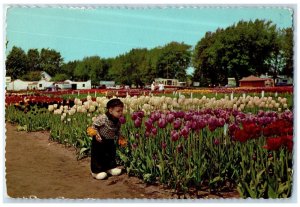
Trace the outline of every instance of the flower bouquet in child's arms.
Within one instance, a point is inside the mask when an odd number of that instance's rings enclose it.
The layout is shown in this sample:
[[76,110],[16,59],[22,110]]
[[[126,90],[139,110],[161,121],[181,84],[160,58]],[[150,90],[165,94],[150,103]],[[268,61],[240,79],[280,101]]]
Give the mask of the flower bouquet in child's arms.
[[119,136],[118,143],[118,145],[122,147],[126,147],[128,142],[127,143],[127,139],[125,137],[121,136]]
[[88,136],[93,137],[95,137],[98,142],[101,142],[102,140],[102,139],[97,130],[92,127],[88,127],[87,130],[87,132]]
[[97,135],[97,130],[90,126],[90,127],[87,128],[87,132],[88,136],[91,136],[92,137]]

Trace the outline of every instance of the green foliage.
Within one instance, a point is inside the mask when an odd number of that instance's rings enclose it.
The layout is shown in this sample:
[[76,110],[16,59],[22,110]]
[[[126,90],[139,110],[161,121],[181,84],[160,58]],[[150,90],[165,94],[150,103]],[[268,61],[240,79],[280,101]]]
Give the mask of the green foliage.
[[41,70],[46,72],[50,75],[53,76],[60,71],[61,66],[63,62],[63,58],[62,58],[60,53],[52,49],[44,49],[44,47],[41,51],[40,56],[40,64]]
[[7,56],[6,65],[6,69],[7,71],[6,76],[10,76],[14,79],[22,78],[25,80],[41,80],[37,76],[38,71],[44,71],[53,77],[56,73],[60,72],[60,68],[63,61],[62,57],[61,57],[60,53],[52,49],[42,49],[40,53],[38,49],[29,49],[27,54],[20,48],[14,46]]
[[106,72],[104,68],[103,60],[98,56],[94,56],[90,57],[85,57],[83,60],[78,62],[74,70],[74,79],[76,80],[85,81],[90,80],[92,81],[92,85],[98,85],[100,80],[103,80],[106,74],[104,73]]
[[294,47],[293,32],[294,32],[292,28],[286,28],[288,29],[284,29],[282,33],[283,33],[281,37],[282,37],[281,45],[283,52],[284,57],[286,61],[286,62],[285,66],[281,72],[283,74],[289,75],[291,77],[293,76],[294,66],[294,61],[293,57],[294,53]]
[[30,49],[27,51],[28,65],[28,71],[41,71],[40,62],[40,54],[38,49]]
[[[195,67],[194,80],[199,82],[199,78],[204,83],[219,84],[217,83],[226,84],[228,77],[234,77],[237,83],[240,78],[253,74],[260,75],[269,72],[269,74],[274,74],[273,70],[277,71],[277,67],[286,67],[283,65],[288,64],[288,57],[290,58],[288,51],[292,54],[291,48],[292,32],[286,29],[286,33],[282,35],[270,21],[256,20],[247,22],[242,21],[225,29],[219,29],[214,32],[207,32],[204,38],[199,41],[196,46],[193,55],[193,66]],[[284,49],[286,44],[289,49]],[[207,81],[202,80],[203,79],[207,79]],[[281,56],[278,55],[282,52]]]
[[59,73],[55,74],[55,76],[50,80],[53,81],[63,81],[68,79],[70,77],[66,74],[62,73]]
[[167,78],[177,78],[181,81],[186,81],[186,70],[190,64],[191,52],[190,50],[191,46],[183,43],[172,42],[162,47],[157,47],[150,50],[144,49],[133,49],[129,52],[119,56],[115,58],[112,62],[112,66],[109,72],[110,76],[119,84],[127,84],[129,85],[134,84],[139,87],[146,84],[150,84],[154,79],[158,77]]
[[26,54],[21,48],[17,47],[14,46],[8,55],[6,61],[6,76],[10,76],[12,79],[16,79],[21,77],[23,75],[28,71],[27,62],[28,62]]
[[39,71],[31,71],[25,74],[21,77],[20,78],[21,80],[30,81],[39,81],[41,78],[41,72]]
[[190,63],[191,56],[191,52],[190,50],[191,46],[183,43],[171,42],[162,48],[162,52],[158,59],[157,64],[158,76],[164,78],[176,78],[180,80],[178,81],[185,81],[186,79],[186,70],[188,67]]
[[70,79],[72,80],[73,78],[75,69],[77,65],[80,61],[74,60],[76,61],[70,61],[66,63],[63,63],[62,67],[61,65],[61,73],[65,74],[68,78],[66,79]]
[[[123,55],[118,56],[115,60],[112,61],[112,66],[109,72],[110,76],[118,83],[121,84],[125,84],[129,85],[134,84],[137,86],[142,86],[145,84],[143,80],[146,74],[142,72],[147,70],[147,49],[132,49],[131,51]],[[144,76],[141,75],[144,74]]]

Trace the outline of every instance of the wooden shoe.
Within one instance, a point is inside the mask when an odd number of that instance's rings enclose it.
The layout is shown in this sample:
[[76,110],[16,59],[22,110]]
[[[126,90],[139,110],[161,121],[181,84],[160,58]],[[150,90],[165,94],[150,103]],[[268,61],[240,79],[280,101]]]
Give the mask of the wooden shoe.
[[107,172],[112,175],[115,176],[120,175],[122,171],[122,170],[118,168],[114,168],[107,171]]
[[93,178],[100,180],[102,180],[106,178],[107,178],[107,173],[105,172],[101,172],[99,173],[92,173]]

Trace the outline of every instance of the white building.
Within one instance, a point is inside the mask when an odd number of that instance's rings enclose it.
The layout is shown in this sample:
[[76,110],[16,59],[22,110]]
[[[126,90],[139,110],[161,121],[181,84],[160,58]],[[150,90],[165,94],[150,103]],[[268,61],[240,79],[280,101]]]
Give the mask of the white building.
[[9,82],[7,78],[6,87],[6,89],[9,90],[19,91],[20,90],[44,90],[51,87],[55,88],[56,86],[60,88],[61,89],[74,89],[72,90],[81,89],[91,89],[91,80],[89,80],[85,82],[79,82],[68,80],[60,82],[53,82],[45,80],[35,81],[23,81],[19,79]]
[[53,83],[54,82],[50,82],[45,80],[41,80],[39,81],[38,82],[37,89],[40,90],[45,90],[47,88],[52,87]]
[[179,82],[178,79],[171,79],[159,78],[155,78],[155,80],[154,80],[156,84],[160,84],[161,83],[165,85],[166,86],[179,86]]
[[69,81],[59,81],[61,82],[56,82],[54,83],[55,87],[57,87],[61,89],[72,89],[72,86]]
[[50,81],[52,77],[47,73],[47,72],[43,71],[41,73],[41,80]]
[[23,90],[27,90],[30,83],[31,84],[34,82],[32,81],[23,81],[19,79],[17,79],[15,80],[10,82],[7,87],[7,90],[12,90],[16,91]]
[[91,81],[92,80],[84,81],[86,82],[82,81],[76,81],[66,80],[63,82],[69,82],[67,83],[71,84],[71,89],[75,90],[80,89],[90,89],[92,88]]
[[11,77],[7,77],[9,76],[5,77],[5,80],[6,85],[5,88],[6,86],[6,90],[11,82]]

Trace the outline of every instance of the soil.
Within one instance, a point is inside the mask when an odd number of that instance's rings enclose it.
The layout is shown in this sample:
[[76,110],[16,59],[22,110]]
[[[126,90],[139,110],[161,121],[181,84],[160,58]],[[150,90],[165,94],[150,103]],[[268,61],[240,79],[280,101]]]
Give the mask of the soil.
[[[141,180],[135,177],[129,177],[125,172],[119,176],[111,176],[104,180],[97,180],[92,178],[90,174],[90,157],[77,161],[76,152],[74,148],[65,146],[49,140],[49,132],[45,131],[33,132],[17,131],[17,127],[9,123],[6,123],[6,163],[6,186],[7,196],[13,198],[52,198],[85,199],[89,198],[96,199],[120,199],[124,198],[131,199],[162,199],[183,198],[182,194],[180,197],[171,190],[159,185],[147,185]],[[187,195],[184,197],[191,198],[239,198],[239,194],[235,191],[221,193],[214,195],[204,191],[197,192],[197,196]]]

